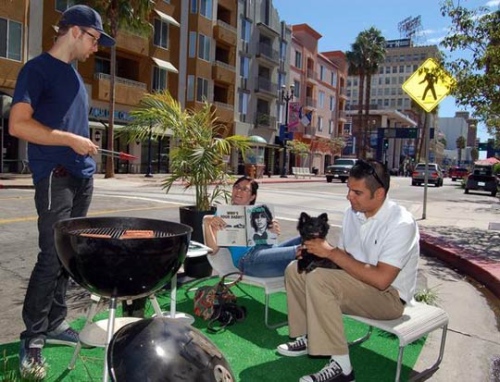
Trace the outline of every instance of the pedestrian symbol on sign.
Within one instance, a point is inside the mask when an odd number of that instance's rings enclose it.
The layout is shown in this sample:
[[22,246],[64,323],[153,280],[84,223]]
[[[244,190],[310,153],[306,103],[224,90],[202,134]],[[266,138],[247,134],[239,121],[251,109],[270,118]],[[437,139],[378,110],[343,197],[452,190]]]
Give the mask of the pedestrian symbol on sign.
[[427,85],[422,96],[422,100],[425,100],[428,92],[430,90],[435,101],[437,98],[436,93],[434,85],[436,81],[436,77],[432,72],[428,71],[427,72],[424,78],[420,83],[428,82],[427,83]]

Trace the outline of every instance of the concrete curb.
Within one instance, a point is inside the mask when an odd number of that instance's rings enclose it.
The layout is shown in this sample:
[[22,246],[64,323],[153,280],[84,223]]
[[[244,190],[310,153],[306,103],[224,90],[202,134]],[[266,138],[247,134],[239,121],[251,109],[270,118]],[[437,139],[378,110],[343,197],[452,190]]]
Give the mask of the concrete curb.
[[500,298],[500,263],[480,256],[474,253],[465,250],[444,240],[437,236],[432,235],[421,230],[420,235],[420,242],[421,250],[424,254],[435,257],[448,264],[462,273],[473,278],[478,282],[484,285],[498,298]]

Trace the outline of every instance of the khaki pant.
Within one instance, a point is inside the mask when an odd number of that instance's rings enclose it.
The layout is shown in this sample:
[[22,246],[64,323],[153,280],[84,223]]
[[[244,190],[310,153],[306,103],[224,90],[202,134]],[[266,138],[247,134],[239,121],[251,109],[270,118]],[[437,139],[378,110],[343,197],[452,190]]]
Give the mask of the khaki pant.
[[285,283],[287,294],[289,333],[290,337],[294,338],[308,334],[308,350],[310,355],[341,355],[348,354],[348,345],[345,337],[342,314],[349,314],[384,320],[399,318],[403,312],[404,306],[400,299],[397,291],[392,287],[381,291],[352,277],[343,270],[318,268],[309,273],[298,273],[296,261],[292,261],[285,271]]

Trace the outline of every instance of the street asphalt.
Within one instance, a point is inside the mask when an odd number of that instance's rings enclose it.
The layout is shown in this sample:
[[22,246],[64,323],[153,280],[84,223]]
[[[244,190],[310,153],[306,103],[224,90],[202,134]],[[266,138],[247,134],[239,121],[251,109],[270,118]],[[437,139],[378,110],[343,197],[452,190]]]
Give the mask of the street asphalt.
[[[446,204],[428,204],[425,219],[416,216],[421,230],[421,258],[419,278],[419,289],[424,289],[438,296],[438,305],[447,311],[450,317],[444,358],[439,369],[427,379],[431,381],[471,381],[500,382],[500,199],[485,196],[484,200],[471,202],[464,198],[453,206]],[[433,364],[439,351],[440,330],[429,335],[414,371],[420,371]],[[158,182],[161,177],[147,178],[142,175],[117,174],[113,179],[104,179],[102,175],[97,175],[95,179],[95,187],[104,187],[112,182],[114,187],[121,184],[125,187],[130,187],[131,183]],[[0,197],[2,189],[15,188],[32,188],[30,175],[0,174]],[[323,176],[301,179],[290,176],[285,179],[277,177],[265,178],[258,180],[264,183],[273,182],[326,182]],[[22,297],[1,291],[0,300],[22,300]],[[13,342],[11,336],[3,336],[0,330],[0,343]],[[7,278],[10,272],[2,272],[3,264],[0,271]],[[2,286],[10,281],[3,279]],[[290,222],[290,230],[295,229]]]

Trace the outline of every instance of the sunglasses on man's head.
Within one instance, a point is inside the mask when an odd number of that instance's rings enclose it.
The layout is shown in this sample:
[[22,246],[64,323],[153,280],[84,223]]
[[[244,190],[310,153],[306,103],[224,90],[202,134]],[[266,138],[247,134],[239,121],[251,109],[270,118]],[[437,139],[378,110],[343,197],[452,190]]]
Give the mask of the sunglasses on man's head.
[[368,161],[367,161],[360,159],[356,161],[355,166],[359,167],[363,172],[364,174],[369,175],[373,175],[373,176],[378,183],[385,189],[385,185],[377,174],[375,169],[372,164]]

